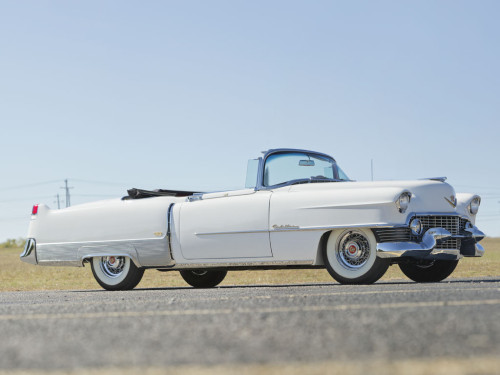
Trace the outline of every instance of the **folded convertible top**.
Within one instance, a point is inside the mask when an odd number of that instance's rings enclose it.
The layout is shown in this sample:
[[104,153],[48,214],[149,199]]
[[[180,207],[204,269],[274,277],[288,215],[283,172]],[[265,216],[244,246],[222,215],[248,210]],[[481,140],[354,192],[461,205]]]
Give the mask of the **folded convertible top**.
[[171,190],[156,189],[151,191],[141,189],[134,188],[127,190],[128,196],[123,197],[122,200],[131,199],[138,199],[154,197],[161,196],[166,196],[181,197],[190,196],[198,192],[189,191]]

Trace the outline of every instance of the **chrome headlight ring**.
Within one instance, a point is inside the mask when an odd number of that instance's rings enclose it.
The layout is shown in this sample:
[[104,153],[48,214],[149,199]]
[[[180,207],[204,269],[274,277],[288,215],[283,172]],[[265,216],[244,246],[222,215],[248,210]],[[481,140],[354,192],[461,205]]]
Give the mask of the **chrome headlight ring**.
[[480,204],[481,200],[480,197],[475,197],[468,206],[468,209],[471,215],[476,215],[479,209]]
[[400,213],[404,213],[407,209],[409,206],[411,199],[411,193],[407,191],[405,192],[403,192],[398,198],[395,203]]
[[419,236],[422,233],[423,227],[421,220],[417,218],[414,218],[410,223],[410,228],[412,232],[412,234]]

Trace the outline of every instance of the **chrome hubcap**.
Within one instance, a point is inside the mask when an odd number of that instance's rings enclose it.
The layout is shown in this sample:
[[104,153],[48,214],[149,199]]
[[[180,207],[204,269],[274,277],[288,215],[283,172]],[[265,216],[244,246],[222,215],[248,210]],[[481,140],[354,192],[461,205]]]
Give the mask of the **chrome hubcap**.
[[370,246],[367,238],[363,234],[356,232],[349,232],[340,238],[337,248],[337,258],[340,264],[346,268],[351,269],[356,269],[362,267],[367,262],[370,255]]
[[103,273],[107,276],[111,278],[115,278],[120,276],[123,272],[125,265],[125,257],[120,257],[110,256],[108,257],[102,257],[100,260],[100,268]]

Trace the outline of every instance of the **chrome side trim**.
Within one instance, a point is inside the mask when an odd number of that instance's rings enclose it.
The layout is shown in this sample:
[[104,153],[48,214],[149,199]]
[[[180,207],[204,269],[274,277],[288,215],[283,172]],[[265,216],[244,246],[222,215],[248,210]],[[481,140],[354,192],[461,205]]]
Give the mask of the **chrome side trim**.
[[371,223],[366,224],[347,224],[328,226],[319,226],[301,227],[293,228],[295,227],[282,228],[278,228],[270,231],[271,233],[276,232],[304,231],[318,231],[338,229],[347,228],[377,228],[394,227],[401,226],[401,224],[388,224],[376,223],[378,224]]
[[169,205],[167,213],[167,237],[168,249],[170,256],[171,261],[173,261],[173,255],[171,243],[171,232],[172,214],[172,210],[174,205],[173,203]]
[[254,262],[248,261],[250,262],[240,262],[204,263],[191,263],[177,264],[170,269],[184,269],[189,268],[193,269],[198,268],[220,268],[243,267],[257,267],[261,266],[270,267],[277,266],[275,267],[286,266],[295,266],[302,265],[307,266],[315,264],[313,261],[277,261],[261,262],[263,261]]
[[256,233],[271,233],[280,232],[303,231],[324,231],[336,229],[349,228],[380,228],[404,226],[400,224],[375,224],[370,224],[348,225],[324,226],[306,227],[292,226],[294,227],[279,226],[273,227],[273,230],[260,230],[238,231],[216,232],[208,232],[196,233],[194,234],[200,236],[209,235],[239,234]]
[[210,232],[196,233],[194,234],[198,236],[213,235],[224,235],[239,234],[243,234],[262,233],[266,233],[270,231],[268,230],[249,230],[247,231],[237,231],[217,232]]
[[24,249],[20,256],[20,260],[22,261],[30,264],[37,265],[38,263],[36,255],[36,243],[35,239],[31,238],[30,238],[26,240],[26,241]]
[[105,244],[110,244],[117,243],[115,244],[128,243],[132,243],[144,241],[157,241],[162,239],[157,237],[155,238],[133,239],[108,240],[102,241],[92,241],[70,242],[49,242],[41,244],[38,245],[43,246],[49,246],[55,245],[53,246],[64,245],[77,245],[84,246],[88,245],[90,246],[96,244],[96,245]]
[[173,261],[169,252],[167,237],[153,239],[107,241],[85,242],[59,243],[37,244],[37,260],[39,265],[74,266],[81,267],[86,259],[96,256],[126,256],[131,258],[134,263],[139,267],[146,267],[155,266],[164,267],[171,266]]

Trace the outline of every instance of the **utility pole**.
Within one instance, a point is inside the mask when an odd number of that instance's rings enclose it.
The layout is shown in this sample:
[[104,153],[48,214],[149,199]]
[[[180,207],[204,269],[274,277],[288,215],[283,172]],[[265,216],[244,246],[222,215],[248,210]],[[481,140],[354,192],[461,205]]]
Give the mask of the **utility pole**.
[[59,210],[60,208],[60,196],[58,193],[56,196],[57,200],[57,204]]
[[373,165],[373,159],[371,159],[371,178],[372,182],[374,180]]
[[70,194],[69,189],[71,189],[74,187],[69,187],[68,184],[68,179],[65,179],[65,187],[61,187],[61,189],[65,189],[66,195],[66,200],[65,198],[66,206],[66,207],[70,207]]

